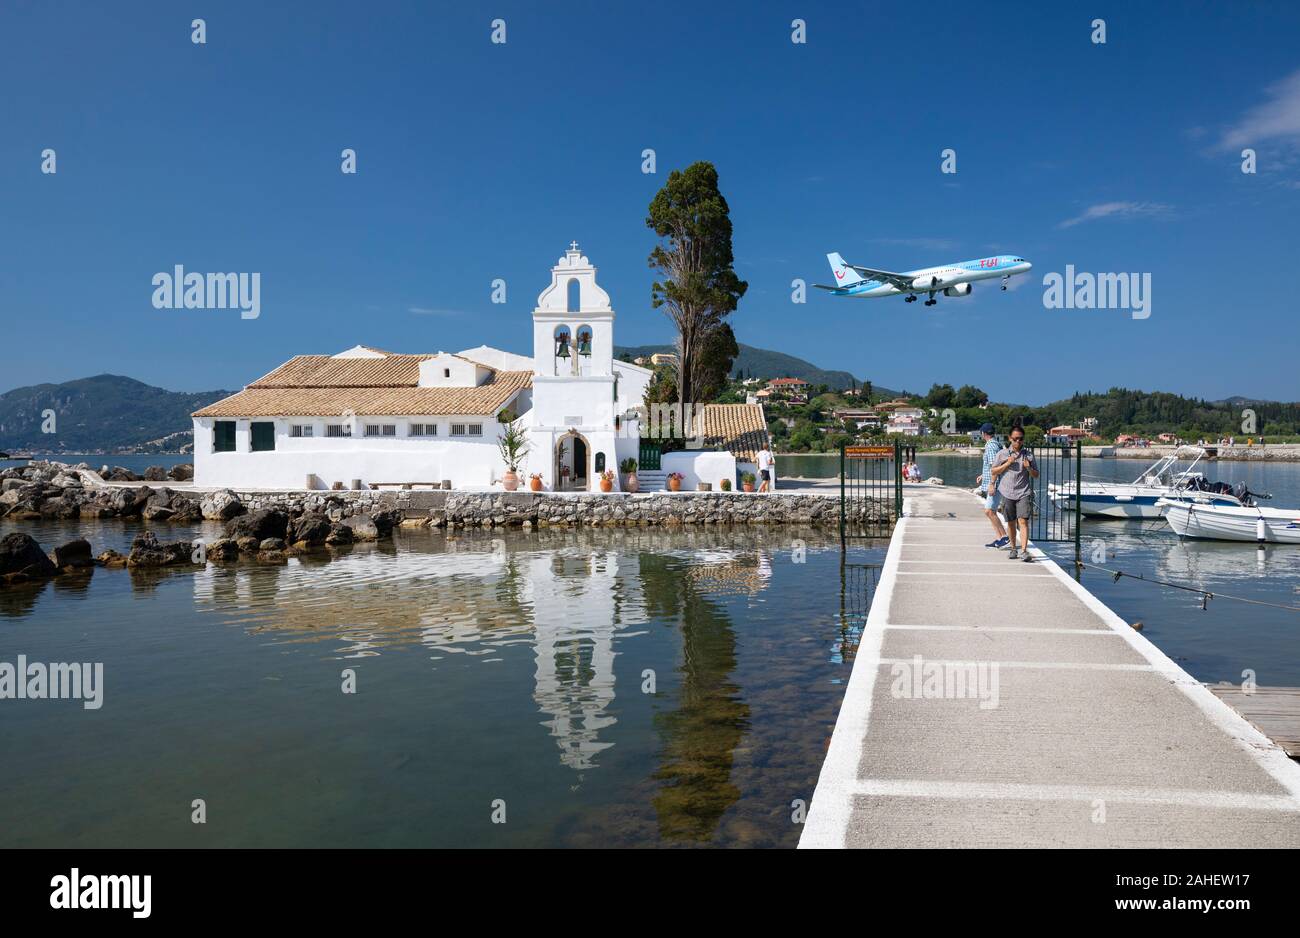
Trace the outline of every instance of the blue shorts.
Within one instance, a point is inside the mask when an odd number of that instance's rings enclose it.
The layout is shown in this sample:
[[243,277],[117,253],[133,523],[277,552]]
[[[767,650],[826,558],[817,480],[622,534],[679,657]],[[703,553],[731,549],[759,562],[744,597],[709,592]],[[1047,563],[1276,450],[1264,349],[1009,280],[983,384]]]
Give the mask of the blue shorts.
[[1001,498],[999,493],[995,490],[986,495],[984,507],[988,510],[996,510],[1000,504]]

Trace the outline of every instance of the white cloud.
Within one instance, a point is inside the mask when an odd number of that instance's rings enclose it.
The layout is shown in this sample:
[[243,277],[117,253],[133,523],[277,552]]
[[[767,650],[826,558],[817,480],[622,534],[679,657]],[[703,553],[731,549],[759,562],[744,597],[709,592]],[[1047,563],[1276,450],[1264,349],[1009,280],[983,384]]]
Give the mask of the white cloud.
[[1242,147],[1253,147],[1270,140],[1284,139],[1300,143],[1300,70],[1266,88],[1267,100],[1251,108],[1232,126],[1223,133],[1218,145],[1219,150],[1236,150]]
[[413,306],[408,308],[408,312],[419,315],[446,316],[459,316],[464,314],[461,310],[420,307]]
[[1058,228],[1069,228],[1084,222],[1116,217],[1120,218],[1159,217],[1168,216],[1172,211],[1172,207],[1161,203],[1151,202],[1117,201],[1089,206],[1082,214],[1059,223]]

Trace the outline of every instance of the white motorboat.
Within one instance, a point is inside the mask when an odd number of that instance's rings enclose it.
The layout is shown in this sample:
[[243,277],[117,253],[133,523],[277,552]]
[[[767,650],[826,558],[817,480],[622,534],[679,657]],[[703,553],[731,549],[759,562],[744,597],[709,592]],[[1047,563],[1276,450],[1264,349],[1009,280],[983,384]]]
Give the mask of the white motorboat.
[[1179,536],[1202,539],[1265,543],[1300,544],[1300,509],[1267,508],[1256,506],[1230,506],[1200,503],[1193,499],[1175,496],[1160,499],[1157,504],[1171,527]]
[[[1243,503],[1239,494],[1235,494],[1227,483],[1210,483],[1202,473],[1193,470],[1206,453],[1201,447],[1179,447],[1174,453],[1164,456],[1148,467],[1131,483],[1080,481],[1079,494],[1084,516],[1124,518],[1157,518],[1162,514],[1156,503],[1162,498],[1173,496],[1184,497],[1199,504],[1241,507]],[[1051,497],[1069,511],[1075,510],[1073,485],[1051,485]],[[1183,460],[1191,460],[1186,470],[1176,471],[1175,466]]]

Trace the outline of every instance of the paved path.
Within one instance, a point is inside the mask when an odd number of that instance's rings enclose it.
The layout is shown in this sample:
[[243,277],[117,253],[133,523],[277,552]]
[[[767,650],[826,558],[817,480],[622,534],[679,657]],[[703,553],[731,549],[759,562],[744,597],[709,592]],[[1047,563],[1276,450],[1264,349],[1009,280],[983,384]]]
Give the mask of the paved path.
[[993,537],[978,500],[964,490],[943,489],[908,493],[906,515],[896,528],[801,841],[800,847],[1300,847],[1300,767],[1036,549],[1029,565],[982,546]]

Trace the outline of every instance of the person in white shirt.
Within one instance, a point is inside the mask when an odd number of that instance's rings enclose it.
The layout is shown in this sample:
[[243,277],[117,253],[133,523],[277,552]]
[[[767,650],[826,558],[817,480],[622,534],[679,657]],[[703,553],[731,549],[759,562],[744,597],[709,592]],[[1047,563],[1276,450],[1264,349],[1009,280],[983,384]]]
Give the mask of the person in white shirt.
[[758,492],[771,492],[774,461],[773,454],[765,448],[757,453],[756,460],[760,481]]

